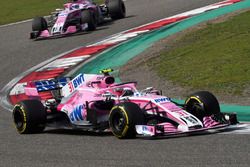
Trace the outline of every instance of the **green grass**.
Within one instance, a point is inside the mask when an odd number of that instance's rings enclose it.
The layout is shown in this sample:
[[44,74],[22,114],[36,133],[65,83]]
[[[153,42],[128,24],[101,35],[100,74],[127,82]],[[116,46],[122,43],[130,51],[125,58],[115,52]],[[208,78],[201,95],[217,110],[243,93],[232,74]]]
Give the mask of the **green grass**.
[[148,63],[155,67],[154,68],[160,76],[184,87],[196,89],[205,89],[220,93],[223,93],[235,95],[241,95],[246,88],[250,88],[250,12],[246,12],[230,19],[223,23],[207,24],[206,28],[189,33],[176,40],[171,48],[164,50],[159,57]]
[[[33,18],[36,16],[41,16],[48,15],[57,8],[61,8],[63,7],[63,3],[68,2],[68,0],[13,0],[9,2],[10,1],[1,0],[0,3],[1,10],[0,15],[0,25],[11,23],[24,20],[27,19]],[[94,2],[98,2],[101,0],[97,0]]]

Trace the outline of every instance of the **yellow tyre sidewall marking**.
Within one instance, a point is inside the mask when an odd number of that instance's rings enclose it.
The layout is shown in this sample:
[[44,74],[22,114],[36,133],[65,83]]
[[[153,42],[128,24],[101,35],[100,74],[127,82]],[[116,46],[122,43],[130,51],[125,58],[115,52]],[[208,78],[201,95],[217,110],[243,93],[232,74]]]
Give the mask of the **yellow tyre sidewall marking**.
[[114,107],[113,107],[110,113],[114,112],[113,111],[113,110],[118,109],[124,113],[126,121],[126,124],[121,135],[119,135],[112,133],[116,136],[120,138],[123,137],[124,137],[128,130],[129,126],[129,121],[128,116],[125,109],[123,108],[125,107],[120,106],[116,106]]
[[192,96],[188,98],[185,103],[186,104],[191,100],[193,99],[199,102],[199,103],[203,103],[202,102],[198,97]]
[[19,108],[18,112],[21,112],[23,116],[23,125],[21,129],[21,130],[17,128],[16,123],[15,126],[16,128],[19,133],[23,133],[26,129],[27,125],[27,118],[26,113],[23,106],[18,104],[14,106],[14,109],[18,107]]

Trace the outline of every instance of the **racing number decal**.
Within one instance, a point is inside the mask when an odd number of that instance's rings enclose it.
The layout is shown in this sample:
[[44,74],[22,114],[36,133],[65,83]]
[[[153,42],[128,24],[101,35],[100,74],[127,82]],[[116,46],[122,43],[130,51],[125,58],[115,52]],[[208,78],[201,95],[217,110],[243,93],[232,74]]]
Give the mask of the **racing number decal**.
[[70,81],[68,84],[70,93],[72,93],[74,89],[72,83]]
[[72,80],[62,88],[62,95],[66,97],[67,96],[69,95],[77,89],[82,85],[84,84],[84,75],[80,73],[79,75],[78,75]]

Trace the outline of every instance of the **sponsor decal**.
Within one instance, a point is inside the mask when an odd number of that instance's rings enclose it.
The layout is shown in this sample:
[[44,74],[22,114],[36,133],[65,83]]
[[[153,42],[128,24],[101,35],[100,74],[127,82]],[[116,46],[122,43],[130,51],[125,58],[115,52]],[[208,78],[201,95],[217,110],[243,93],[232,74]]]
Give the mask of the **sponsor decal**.
[[49,80],[45,81],[39,81],[35,82],[36,87],[38,91],[44,91],[54,89],[56,88],[56,84],[58,84],[54,81],[52,80]]
[[82,74],[77,75],[73,80],[72,80],[62,88],[62,92],[63,96],[67,96],[73,92],[77,89],[82,85],[84,84],[84,75]]
[[73,79],[70,83],[71,87],[74,89],[76,89],[81,86],[84,82],[84,78],[83,74],[79,74],[78,76]]
[[135,96],[137,97],[142,96],[141,93],[137,92],[135,92],[134,95]]
[[149,126],[142,126],[142,131],[146,132],[144,131],[149,132],[153,133],[154,132],[154,128]]
[[97,97],[102,97],[102,94],[95,94],[92,96]]
[[185,110],[178,110],[176,111],[172,111],[172,112],[176,113],[180,116],[186,117],[184,116],[188,116],[190,115],[185,112],[183,111]]
[[84,105],[80,105],[78,106],[75,108],[74,108],[73,112],[71,112],[69,117],[72,122],[79,121],[83,120],[84,119],[83,112],[83,111],[85,107]]
[[192,117],[190,116],[187,117],[185,117],[183,118],[193,124],[197,124],[199,122]]
[[69,13],[61,12],[57,15],[59,16],[66,17],[68,14]]
[[152,100],[157,103],[161,103],[170,102],[171,99],[167,97],[162,97],[164,98],[159,98]]
[[136,125],[136,132],[139,134],[146,136],[154,136],[155,134],[155,127],[154,126],[140,125]]
[[181,116],[183,117],[179,117],[184,121],[185,121],[187,126],[190,127],[194,126],[199,125],[203,126],[201,122],[195,119],[194,117],[190,116]]
[[102,80],[106,77],[102,76],[99,76],[98,75],[97,80]]
[[38,81],[34,82],[38,91],[41,92],[39,91],[44,91],[51,90],[55,89],[59,87],[64,87],[62,86],[66,85],[67,81],[67,78],[61,78],[57,80],[48,80]]

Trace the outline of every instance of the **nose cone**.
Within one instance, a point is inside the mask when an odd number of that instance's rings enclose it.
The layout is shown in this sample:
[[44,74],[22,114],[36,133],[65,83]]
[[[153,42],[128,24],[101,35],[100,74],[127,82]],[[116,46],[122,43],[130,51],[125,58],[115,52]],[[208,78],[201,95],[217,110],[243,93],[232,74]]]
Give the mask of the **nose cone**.
[[179,130],[177,131],[186,132],[189,130],[189,129],[187,125],[178,125],[177,129]]

